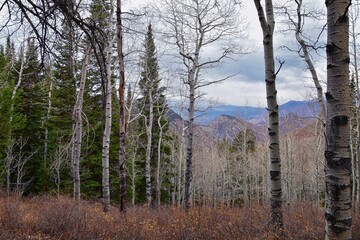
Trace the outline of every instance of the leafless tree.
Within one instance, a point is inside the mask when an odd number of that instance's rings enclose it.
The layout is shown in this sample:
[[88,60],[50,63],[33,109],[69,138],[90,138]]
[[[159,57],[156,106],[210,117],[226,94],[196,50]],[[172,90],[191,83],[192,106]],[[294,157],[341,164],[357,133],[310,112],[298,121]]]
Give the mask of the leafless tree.
[[293,31],[295,35],[296,40],[299,45],[299,49],[297,51],[298,55],[303,58],[311,74],[316,90],[317,94],[317,98],[320,106],[320,119],[325,125],[326,111],[323,90],[321,83],[316,70],[315,65],[312,59],[311,53],[312,49],[316,51],[322,47],[319,44],[319,39],[324,30],[324,26],[320,31],[319,36],[312,38],[316,40],[312,40],[308,37],[305,29],[306,25],[306,19],[311,18],[316,21],[321,21],[322,13],[315,9],[307,10],[304,2],[303,4],[303,0],[287,0],[283,5],[276,7],[280,10],[280,14],[284,14],[288,20],[286,22],[289,26],[289,31]]
[[33,179],[31,177],[24,182],[24,178],[28,173],[25,167],[37,152],[37,150],[30,152],[23,151],[28,141],[28,140],[21,137],[17,140],[11,139],[10,144],[9,144],[6,151],[5,166],[7,185],[7,194],[10,195],[11,185],[11,174],[15,174],[16,178],[16,182],[14,183],[17,200],[19,200],[25,191],[30,185]]
[[54,155],[53,160],[50,165],[49,167],[51,174],[51,176],[54,180],[57,190],[57,194],[58,198],[60,196],[60,192],[61,182],[62,181],[61,176],[61,172],[68,164],[69,166],[71,143],[65,142],[63,140],[64,136],[57,136],[58,144],[57,148]]
[[267,100],[268,119],[269,117],[268,127],[270,158],[270,180],[271,194],[270,198],[272,214],[272,218],[271,222],[276,234],[280,234],[283,226],[282,205],[281,168],[279,142],[279,107],[277,101],[276,77],[280,69],[277,72],[275,69],[273,43],[273,39],[275,24],[273,5],[271,0],[265,0],[265,11],[260,0],[254,0],[263,34],[264,57],[265,61],[265,76]]
[[119,168],[120,190],[120,211],[125,211],[126,191],[126,184],[125,153],[126,127],[125,108],[125,65],[123,49],[123,39],[122,16],[122,10],[121,6],[122,2],[121,0],[117,0],[116,11],[116,16],[117,38],[117,50],[119,61],[119,90],[118,88],[119,95],[119,99],[120,105],[119,103],[120,113],[120,124],[119,129],[120,139],[119,162]]
[[356,199],[356,211],[360,212],[360,97],[359,80],[358,51],[357,53],[358,45],[358,37],[359,33],[358,33],[356,28],[359,20],[360,15],[359,10],[359,3],[354,3],[351,7],[349,15],[350,25],[350,45],[352,60],[351,62],[353,66],[354,72],[355,87],[356,95],[355,93],[356,105],[356,122],[357,130],[355,155],[356,157],[353,163],[353,179],[355,180],[353,186],[354,189],[353,194],[353,198]]
[[110,208],[110,174],[109,159],[111,138],[112,116],[112,93],[113,89],[112,82],[112,64],[113,48],[113,44],[115,37],[113,26],[114,20],[114,11],[115,7],[113,1],[110,1],[110,9],[108,18],[107,31],[106,30],[107,37],[106,48],[105,46],[106,58],[105,67],[104,67],[106,79],[104,79],[105,89],[104,95],[105,101],[105,124],[104,129],[103,136],[102,163],[102,189],[103,199],[102,197],[103,205],[103,211],[108,212]]
[[73,114],[74,128],[72,140],[71,160],[72,164],[72,174],[74,185],[74,199],[80,200],[80,161],[81,153],[83,122],[83,101],[85,88],[85,84],[87,76],[87,73],[90,56],[91,49],[91,45],[87,44],[84,57],[81,73],[81,77],[80,82]]
[[[221,82],[228,78],[218,79],[204,78],[201,74],[206,68],[213,67],[218,64],[231,55],[239,52],[239,42],[235,44],[234,40],[238,40],[241,35],[239,26],[243,26],[239,23],[239,3],[231,0],[222,1],[208,0],[187,1],[173,0],[163,0],[159,9],[165,27],[166,37],[171,43],[176,45],[180,59],[184,69],[184,83],[187,87],[188,91],[187,96],[189,102],[188,109],[188,118],[186,132],[186,168],[185,191],[184,201],[186,210],[190,207],[191,194],[192,168],[195,110],[195,102],[204,95],[199,91],[202,87]],[[214,57],[205,56],[204,52],[207,48],[219,46],[218,51],[219,55]]]

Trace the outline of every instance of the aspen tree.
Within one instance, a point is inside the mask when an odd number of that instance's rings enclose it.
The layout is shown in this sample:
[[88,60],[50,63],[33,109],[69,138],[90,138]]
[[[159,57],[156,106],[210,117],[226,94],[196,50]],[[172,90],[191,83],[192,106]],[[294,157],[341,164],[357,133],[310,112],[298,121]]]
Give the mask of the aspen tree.
[[351,2],[350,0],[328,1],[325,2],[327,9],[327,30],[328,28],[326,49],[327,57],[327,90],[326,94],[327,104],[326,135],[325,162],[326,205],[325,214],[326,221],[325,232],[325,239],[352,239],[351,229],[352,223],[351,212],[352,208],[351,189],[351,178],[352,168],[350,154],[350,123],[349,118],[350,114],[349,59],[349,23],[348,12]]
[[268,124],[269,148],[270,166],[270,188],[271,216],[272,220],[271,221],[275,232],[280,233],[283,226],[282,203],[281,169],[279,142],[279,107],[277,101],[276,78],[278,72],[275,71],[273,43],[273,39],[275,24],[272,0],[265,0],[265,12],[260,0],[254,0],[263,34],[264,57],[265,65],[265,72],[266,92],[267,98]]

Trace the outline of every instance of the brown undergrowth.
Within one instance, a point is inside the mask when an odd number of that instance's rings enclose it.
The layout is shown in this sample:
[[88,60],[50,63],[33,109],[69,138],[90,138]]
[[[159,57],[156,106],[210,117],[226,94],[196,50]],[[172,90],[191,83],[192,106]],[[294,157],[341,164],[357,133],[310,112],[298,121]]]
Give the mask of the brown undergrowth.
[[[195,207],[187,212],[174,207],[163,207],[153,210],[143,207],[129,208],[125,214],[119,212],[115,207],[108,213],[103,213],[101,204],[83,201],[77,204],[70,198],[63,197],[59,198],[53,198],[41,196],[25,199],[20,202],[13,198],[0,197],[0,239],[138,239],[263,239],[274,239],[273,235],[267,229],[270,214],[268,207],[258,205],[247,208],[205,208]],[[285,239],[323,239],[324,235],[323,224],[324,226],[323,212],[306,204],[296,204],[296,206],[284,209]],[[354,217],[354,239],[360,239],[359,217]]]

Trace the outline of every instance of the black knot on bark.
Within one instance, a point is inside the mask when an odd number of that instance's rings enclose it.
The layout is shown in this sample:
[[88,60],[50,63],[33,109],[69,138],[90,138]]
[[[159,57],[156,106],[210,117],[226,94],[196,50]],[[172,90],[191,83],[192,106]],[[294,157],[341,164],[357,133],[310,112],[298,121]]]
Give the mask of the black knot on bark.
[[270,171],[270,176],[272,181],[277,180],[278,180],[280,175],[280,171]]
[[349,64],[350,62],[350,58],[348,57],[344,59],[343,62]]
[[326,150],[325,153],[325,158],[328,159],[333,158],[331,157],[335,156],[335,153],[332,151],[330,151]]
[[347,23],[348,21],[348,17],[345,13],[344,15],[342,15],[338,18],[337,23]]
[[352,167],[351,158],[343,158],[337,159],[335,160],[331,158],[327,158],[326,161],[327,168],[328,166],[331,169],[340,169],[338,170],[344,169],[348,171],[350,173],[352,169]]
[[337,46],[333,43],[330,43],[326,45],[326,51],[328,55],[335,51],[336,47]]
[[342,115],[338,115],[340,116],[336,116],[332,118],[332,121],[335,125],[340,126],[344,126],[348,123],[349,119],[348,116]]
[[269,115],[269,116],[274,118],[278,116],[278,113],[276,111],[272,111]]
[[326,212],[325,212],[325,219],[333,223],[335,223],[333,222],[337,219],[332,213]]
[[331,94],[330,92],[326,92],[325,95],[327,101],[335,101],[335,99]]

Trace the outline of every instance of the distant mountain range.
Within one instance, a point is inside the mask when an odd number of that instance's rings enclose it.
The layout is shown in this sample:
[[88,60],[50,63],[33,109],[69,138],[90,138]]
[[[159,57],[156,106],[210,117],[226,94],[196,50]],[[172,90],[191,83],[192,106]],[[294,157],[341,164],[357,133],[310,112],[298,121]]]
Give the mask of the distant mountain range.
[[[208,109],[205,112],[199,113],[196,119],[199,134],[210,136],[215,139],[225,139],[233,140],[237,133],[246,129],[250,129],[253,130],[258,140],[265,140],[267,135],[266,131],[267,111],[265,108],[251,107],[247,106],[225,105],[220,105]],[[279,106],[280,112],[280,134],[288,133],[297,129],[301,129],[310,124],[319,114],[320,109],[318,103],[315,101],[290,101]],[[171,122],[182,119],[179,110],[173,105],[171,110],[167,114]],[[186,111],[181,114],[186,115]]]
[[[209,125],[213,120],[219,116],[230,116],[243,119],[254,124],[260,124],[265,122],[267,118],[266,116],[267,112],[266,108],[244,106],[230,105],[219,105],[210,108],[203,112],[197,114],[198,117],[196,119],[197,124],[205,126]],[[283,104],[279,106],[280,112],[280,117],[291,113],[296,115],[300,117],[309,118],[313,118],[318,116],[320,109],[318,104],[316,100],[312,100],[310,101],[290,101]],[[169,105],[175,113],[180,114],[179,108],[173,102]],[[186,111],[183,111],[183,115],[186,115]]]

